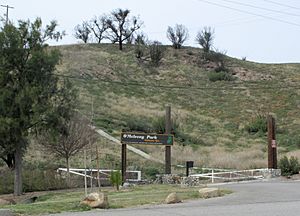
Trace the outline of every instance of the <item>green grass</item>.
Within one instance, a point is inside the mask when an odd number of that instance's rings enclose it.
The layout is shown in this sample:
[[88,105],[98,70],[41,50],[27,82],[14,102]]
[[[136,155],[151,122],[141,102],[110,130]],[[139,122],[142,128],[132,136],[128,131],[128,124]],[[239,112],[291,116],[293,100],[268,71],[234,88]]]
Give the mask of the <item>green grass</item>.
[[[109,202],[109,208],[123,208],[143,205],[150,204],[162,204],[169,193],[176,192],[182,200],[196,199],[201,198],[198,191],[200,189],[196,187],[181,188],[180,186],[168,185],[145,185],[143,186],[138,186],[128,189],[124,190],[116,191],[109,189],[104,189],[103,192],[107,193]],[[33,215],[53,213],[57,213],[69,211],[87,211],[91,208],[84,206],[80,205],[80,201],[84,198],[84,194],[81,190],[76,192],[53,192],[42,196],[38,198],[37,202],[30,204],[20,204],[8,206],[4,206],[4,208],[8,208],[12,210],[16,213],[24,215]],[[231,191],[222,189],[220,195],[222,196],[231,193]]]

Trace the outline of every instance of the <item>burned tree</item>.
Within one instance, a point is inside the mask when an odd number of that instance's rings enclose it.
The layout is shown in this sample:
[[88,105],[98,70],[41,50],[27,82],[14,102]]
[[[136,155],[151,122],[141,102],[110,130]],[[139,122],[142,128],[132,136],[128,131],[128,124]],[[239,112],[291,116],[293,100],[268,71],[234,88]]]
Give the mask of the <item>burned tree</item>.
[[207,53],[209,53],[211,51],[213,43],[214,37],[214,30],[210,27],[204,27],[204,29],[197,34],[196,38],[196,42],[202,47],[204,52]]
[[88,22],[84,21],[81,25],[79,23],[76,27],[75,25],[75,38],[81,40],[85,43],[87,43],[90,38],[91,30],[89,26]]
[[111,12],[110,16],[107,17],[106,22],[106,23],[108,27],[108,39],[113,43],[118,43],[119,45],[119,50],[122,50],[124,41],[127,41],[133,34],[135,32],[142,27],[142,22],[138,19],[140,18],[134,17],[130,18],[129,15],[130,11],[128,9],[122,10],[123,9],[118,9],[112,12]]
[[167,30],[167,38],[171,41],[174,48],[176,49],[180,49],[183,44],[188,38],[188,29],[183,25],[176,24],[174,28],[173,28],[169,26]]
[[105,16],[101,16],[99,17],[94,17],[90,22],[89,27],[97,41],[97,43],[101,43],[101,41],[108,37],[105,34],[108,28],[108,27]]

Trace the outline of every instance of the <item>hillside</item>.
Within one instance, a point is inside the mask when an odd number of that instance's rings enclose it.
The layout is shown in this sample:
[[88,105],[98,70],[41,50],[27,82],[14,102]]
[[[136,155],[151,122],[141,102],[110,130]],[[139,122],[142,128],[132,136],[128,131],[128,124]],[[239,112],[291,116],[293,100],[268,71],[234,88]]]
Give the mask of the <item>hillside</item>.
[[[146,63],[139,62],[135,57],[133,46],[126,46],[124,51],[120,52],[116,45],[106,44],[89,44],[87,45],[71,45],[57,47],[63,55],[62,62],[58,69],[60,75],[69,77],[78,89],[80,94],[80,103],[77,108],[87,116],[90,116],[93,109],[93,121],[95,125],[118,138],[122,129],[129,130],[147,130],[154,127],[157,120],[164,115],[165,105],[171,105],[173,118],[177,123],[178,138],[173,150],[173,163],[183,164],[187,160],[195,160],[197,166],[208,166],[236,168],[266,167],[266,134],[262,132],[256,133],[248,133],[246,129],[258,116],[270,113],[276,117],[277,125],[277,135],[279,150],[279,158],[283,153],[298,154],[297,150],[300,146],[300,136],[298,131],[300,127],[300,84],[300,64],[261,64],[225,57],[226,68],[238,78],[234,81],[226,81],[210,82],[207,76],[212,65],[199,63],[199,57],[200,49],[188,47],[178,50],[168,47],[160,67],[153,67]],[[147,147],[141,146],[142,149],[158,158],[163,158],[163,147]]]

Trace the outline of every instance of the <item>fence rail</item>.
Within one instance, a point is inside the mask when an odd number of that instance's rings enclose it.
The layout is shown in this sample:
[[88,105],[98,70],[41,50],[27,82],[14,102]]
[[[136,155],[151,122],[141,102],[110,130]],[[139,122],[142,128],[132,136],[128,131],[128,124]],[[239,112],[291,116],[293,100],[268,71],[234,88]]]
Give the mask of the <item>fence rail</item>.
[[228,181],[238,181],[256,179],[263,179],[264,177],[262,173],[267,171],[269,169],[260,169],[240,170],[230,170],[226,171],[221,169],[205,168],[203,169],[206,170],[210,170],[210,172],[209,173],[199,174],[193,174],[189,175],[192,177],[199,178],[207,178],[211,179],[212,184],[213,183],[218,179]]
[[[93,179],[97,179],[96,175],[98,171],[98,169],[86,169],[70,168],[69,171],[72,175],[73,174],[89,178]],[[129,181],[136,182],[141,181],[141,171],[126,171],[127,180]],[[118,170],[100,169],[99,171],[100,179],[109,179],[110,175],[112,171],[120,171]],[[67,172],[67,168],[59,168],[58,167],[57,172]]]

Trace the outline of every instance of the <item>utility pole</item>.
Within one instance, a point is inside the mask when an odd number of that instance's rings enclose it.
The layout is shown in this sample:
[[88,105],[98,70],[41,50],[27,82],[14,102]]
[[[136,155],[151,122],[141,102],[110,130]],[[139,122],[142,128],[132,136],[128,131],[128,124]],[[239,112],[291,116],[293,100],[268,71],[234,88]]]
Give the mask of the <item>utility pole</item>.
[[13,9],[15,8],[8,5],[1,5],[2,7],[6,7],[6,15],[5,13],[6,17],[6,26],[8,23],[8,11],[9,9]]

